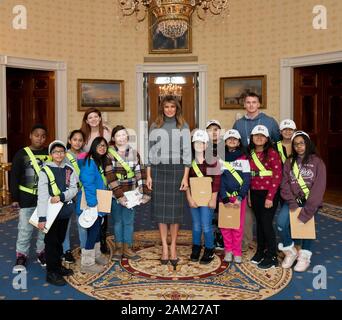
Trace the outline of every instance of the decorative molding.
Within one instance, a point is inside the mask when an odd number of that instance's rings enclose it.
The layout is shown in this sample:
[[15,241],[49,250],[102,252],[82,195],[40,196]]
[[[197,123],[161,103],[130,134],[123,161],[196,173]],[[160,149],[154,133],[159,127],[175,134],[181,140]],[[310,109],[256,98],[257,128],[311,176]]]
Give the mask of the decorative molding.
[[173,56],[161,57],[157,56],[159,57],[144,57],[144,63],[154,63],[152,62],[158,63],[171,62],[175,63],[188,62],[197,62],[198,60],[198,56]]

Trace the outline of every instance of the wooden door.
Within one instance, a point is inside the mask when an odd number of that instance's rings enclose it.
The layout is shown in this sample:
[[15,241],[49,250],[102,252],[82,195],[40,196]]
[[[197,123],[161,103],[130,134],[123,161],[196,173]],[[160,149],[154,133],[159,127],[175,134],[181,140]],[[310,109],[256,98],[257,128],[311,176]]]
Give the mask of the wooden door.
[[[181,103],[183,115],[186,121],[189,125],[191,132],[197,126],[195,118],[196,110],[195,103],[195,88],[196,74],[182,74],[186,81],[186,83],[181,85],[182,87],[182,94]],[[156,78],[159,76],[179,76],[179,74],[169,74],[165,75],[155,74],[149,74],[147,82],[148,82],[148,110],[147,115],[149,128],[155,119],[156,119],[158,111],[158,107],[160,102],[159,93],[159,85],[154,83]]]
[[296,68],[294,74],[295,85],[294,90],[294,119],[298,128],[308,132],[310,136],[315,143],[319,154],[323,159],[327,167],[327,182],[328,188],[341,189],[342,172],[338,166],[342,161],[342,63],[336,64]]
[[33,125],[39,123],[45,125],[48,130],[46,145],[55,139],[55,85],[54,72],[21,69],[11,68],[7,68],[7,126],[8,148],[8,160],[12,161],[14,154],[21,148],[30,144],[29,135]]

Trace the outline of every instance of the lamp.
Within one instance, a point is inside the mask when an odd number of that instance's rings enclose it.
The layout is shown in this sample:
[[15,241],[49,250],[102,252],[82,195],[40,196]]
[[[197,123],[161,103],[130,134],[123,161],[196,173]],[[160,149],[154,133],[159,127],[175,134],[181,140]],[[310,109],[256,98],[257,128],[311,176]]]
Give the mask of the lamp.
[[180,76],[170,77],[162,77],[160,76],[155,79],[155,84],[159,84],[159,97],[162,98],[168,95],[171,95],[177,97],[180,101],[182,97],[182,88],[181,84],[185,84],[186,82],[185,78]]
[[229,0],[119,0],[119,4],[124,16],[130,16],[135,14],[139,22],[143,21],[146,17],[147,13],[151,12],[156,17],[158,28],[165,37],[174,39],[182,36],[187,30],[190,23],[190,19],[194,11],[196,10],[198,19],[204,20],[208,12],[214,15],[218,15],[228,8]]

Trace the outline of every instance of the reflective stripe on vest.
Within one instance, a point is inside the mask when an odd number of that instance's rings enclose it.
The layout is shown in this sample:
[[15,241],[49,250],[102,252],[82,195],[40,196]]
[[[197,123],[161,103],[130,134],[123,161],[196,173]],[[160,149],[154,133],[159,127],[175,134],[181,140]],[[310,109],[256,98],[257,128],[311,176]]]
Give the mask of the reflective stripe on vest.
[[42,170],[44,170],[48,177],[49,183],[51,187],[53,195],[55,196],[59,196],[61,193],[61,192],[56,183],[54,174],[53,173],[51,169],[47,166],[43,167]]
[[283,164],[284,164],[287,158],[286,157],[284,153],[283,146],[281,141],[278,141],[277,144],[277,149],[280,156]]
[[103,181],[105,186],[107,187],[108,183],[107,185],[107,181],[104,174],[104,170],[103,170],[102,166],[99,166],[99,171],[101,175],[101,177]]
[[195,160],[193,160],[192,163],[192,167],[197,176],[198,177],[202,177],[204,176],[200,170]]
[[129,179],[134,177],[135,175],[135,174],[130,167],[121,157],[113,148],[109,148],[108,151],[121,165],[126,171],[127,173],[126,178],[124,175],[117,173],[116,176],[117,176],[119,180]]
[[[229,162],[227,162],[223,161],[223,164],[233,176],[240,185],[240,187],[242,186],[243,182],[242,178],[240,176],[232,166]],[[226,193],[228,197],[237,196],[239,192],[235,191],[231,193],[226,192]]]
[[295,176],[299,185],[304,193],[305,197],[305,199],[308,199],[310,192],[310,191],[307,186],[301,174],[300,173],[298,166],[296,161],[295,161],[292,169]]
[[[27,154],[28,155],[34,169],[34,170],[38,177],[41,169],[39,165],[35,156],[29,147],[25,147],[24,150]],[[37,195],[38,191],[36,188],[30,188],[20,185],[19,186],[19,190],[23,191],[24,192],[29,193],[33,195]],[[48,159],[47,155],[40,155],[43,156],[43,157]],[[38,155],[37,158],[39,158]]]
[[251,171],[251,175],[254,176],[272,176],[273,174],[274,173],[270,170],[266,170],[266,169],[260,161],[254,151],[255,150],[252,150],[251,155],[253,160],[255,164],[259,170],[260,171]]
[[[67,151],[66,156],[69,160],[71,164],[75,170],[75,171],[79,178],[80,174],[80,169],[77,162],[77,159],[74,158],[73,155],[68,152]],[[82,188],[82,184],[80,180],[78,183],[78,187]]]

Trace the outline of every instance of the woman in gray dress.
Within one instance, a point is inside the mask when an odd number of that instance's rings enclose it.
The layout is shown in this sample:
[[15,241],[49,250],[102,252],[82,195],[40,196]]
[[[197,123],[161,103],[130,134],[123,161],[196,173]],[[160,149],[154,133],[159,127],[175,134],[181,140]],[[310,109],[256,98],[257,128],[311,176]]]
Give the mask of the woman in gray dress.
[[[178,262],[176,244],[179,227],[183,220],[184,213],[188,210],[186,202],[186,196],[185,192],[188,188],[188,182],[189,170],[191,166],[191,139],[189,127],[183,118],[181,106],[177,98],[172,96],[166,96],[161,102],[158,109],[158,114],[155,122],[151,125],[149,137],[149,162],[147,168],[147,186],[152,192],[152,214],[159,226],[160,235],[162,243],[162,250],[161,263],[166,264],[170,261],[172,265],[176,268]],[[168,224],[170,224],[171,242],[169,255],[167,239],[168,231]]]

